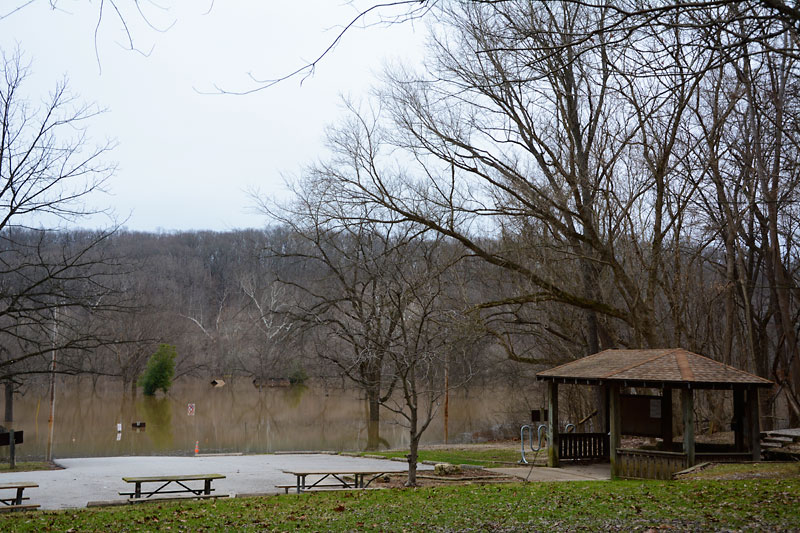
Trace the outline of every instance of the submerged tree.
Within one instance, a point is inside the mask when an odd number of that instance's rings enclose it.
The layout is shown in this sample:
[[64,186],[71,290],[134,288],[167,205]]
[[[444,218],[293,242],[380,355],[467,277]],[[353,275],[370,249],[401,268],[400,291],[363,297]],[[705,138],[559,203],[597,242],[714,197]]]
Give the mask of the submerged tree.
[[177,356],[177,351],[175,346],[167,344],[161,344],[158,349],[149,359],[146,367],[138,383],[143,387],[143,391],[146,396],[154,396],[156,392],[160,389],[166,394],[171,386],[175,370],[175,360]]

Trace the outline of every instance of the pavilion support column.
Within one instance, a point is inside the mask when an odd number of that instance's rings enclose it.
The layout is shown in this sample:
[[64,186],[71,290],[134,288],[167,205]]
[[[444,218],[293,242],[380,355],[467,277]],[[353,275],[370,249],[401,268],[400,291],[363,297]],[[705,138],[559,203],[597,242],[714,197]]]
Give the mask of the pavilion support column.
[[599,399],[596,431],[601,432],[608,433],[609,429],[608,420],[609,417],[608,412],[608,386],[604,384],[598,386],[599,392],[598,397]]
[[749,428],[746,427],[745,404],[745,399],[744,390],[740,389],[733,389],[733,427],[735,443],[735,452],[745,452],[745,436]]
[[609,455],[611,466],[611,473],[612,479],[616,478],[618,473],[618,449],[620,445],[621,433],[620,389],[618,385],[613,384],[609,386],[609,422],[610,426],[609,441]]
[[746,418],[749,429],[750,450],[752,454],[752,461],[761,461],[760,436],[760,419],[759,412],[758,389],[755,387],[750,387],[747,391],[745,403],[745,410],[747,414]]
[[684,429],[683,442],[683,449],[687,459],[687,467],[695,466],[695,445],[694,422],[694,403],[693,390],[689,388],[685,388],[681,390],[681,399],[683,418]]
[[550,467],[559,467],[559,436],[558,429],[559,425],[558,410],[558,384],[554,381],[548,381],[548,465]]
[[665,386],[662,391],[661,404],[661,425],[662,447],[663,451],[672,451],[673,447],[673,415],[672,402],[673,396],[671,387]]

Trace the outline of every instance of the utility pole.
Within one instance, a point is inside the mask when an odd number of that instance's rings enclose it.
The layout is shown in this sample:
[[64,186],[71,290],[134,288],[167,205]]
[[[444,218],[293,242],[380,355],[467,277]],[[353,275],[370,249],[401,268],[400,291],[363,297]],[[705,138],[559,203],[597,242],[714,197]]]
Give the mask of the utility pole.
[[445,363],[445,380],[444,384],[445,388],[444,415],[444,444],[448,444],[448,430],[449,408],[449,358],[446,354]]
[[14,383],[12,379],[8,379],[5,384],[5,423],[9,436],[9,468],[12,470],[16,468],[15,432],[14,430],[13,415],[13,405]]
[[50,396],[50,413],[48,423],[48,437],[46,453],[46,461],[52,461],[52,450],[54,430],[55,398],[55,382],[56,360],[56,348],[55,350],[57,331],[57,312],[58,308],[56,307],[53,313],[53,329],[51,365],[49,394]]

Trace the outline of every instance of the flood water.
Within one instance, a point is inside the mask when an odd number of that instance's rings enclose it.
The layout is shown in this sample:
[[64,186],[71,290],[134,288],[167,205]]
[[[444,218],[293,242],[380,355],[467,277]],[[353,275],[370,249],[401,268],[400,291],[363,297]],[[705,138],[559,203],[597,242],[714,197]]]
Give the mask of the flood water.
[[[292,387],[257,388],[248,380],[233,381],[218,389],[206,382],[182,380],[174,384],[167,396],[145,397],[140,393],[135,396],[115,382],[100,383],[94,388],[91,379],[65,378],[58,383],[55,405],[53,458],[132,455],[190,455],[198,446],[200,453],[300,451],[323,450],[364,450],[367,443],[367,405],[359,389],[315,385]],[[526,405],[508,405],[513,395],[506,387],[472,387],[466,391],[451,391],[449,401],[448,442],[470,442],[505,436],[526,419]],[[17,447],[18,460],[43,458],[46,454],[50,405],[47,386],[26,388],[23,394],[14,396],[14,428],[24,431],[24,443]],[[403,447],[408,445],[408,432],[388,410],[382,409],[380,431],[383,447]],[[423,437],[423,443],[442,443],[444,438],[443,409],[441,408]],[[132,423],[144,422],[144,430],[132,429]]]

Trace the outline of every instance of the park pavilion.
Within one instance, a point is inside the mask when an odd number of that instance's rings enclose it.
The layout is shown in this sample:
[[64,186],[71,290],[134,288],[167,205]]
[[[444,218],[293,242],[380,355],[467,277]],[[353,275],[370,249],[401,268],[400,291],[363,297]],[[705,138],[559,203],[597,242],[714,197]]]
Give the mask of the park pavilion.
[[[607,350],[537,373],[537,379],[546,382],[548,389],[548,466],[556,467],[564,459],[588,459],[606,457],[611,461],[612,477],[665,479],[675,472],[705,461],[760,461],[760,429],[758,403],[758,389],[773,386],[770,381],[686,350],[676,349]],[[695,443],[695,390],[732,391],[734,444],[723,447],[705,448]],[[593,385],[601,387],[605,400],[600,419],[606,431],[595,433],[559,433],[558,390],[561,384]],[[619,447],[622,434],[661,438],[657,449],[630,449]],[[682,442],[673,442],[673,391],[679,391],[683,433]],[[643,390],[652,391],[642,395]]]

